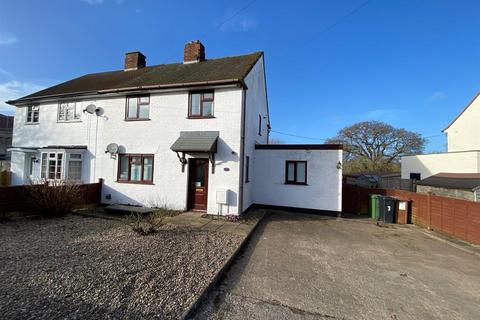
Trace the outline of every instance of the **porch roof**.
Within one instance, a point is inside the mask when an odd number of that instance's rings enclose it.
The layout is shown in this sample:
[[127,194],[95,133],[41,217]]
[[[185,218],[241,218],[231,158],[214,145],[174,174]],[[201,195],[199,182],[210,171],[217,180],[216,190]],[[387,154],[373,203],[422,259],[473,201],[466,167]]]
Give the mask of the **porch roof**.
[[216,153],[217,149],[217,142],[219,135],[219,131],[180,131],[180,137],[175,141],[171,147],[171,150],[175,152],[194,153]]

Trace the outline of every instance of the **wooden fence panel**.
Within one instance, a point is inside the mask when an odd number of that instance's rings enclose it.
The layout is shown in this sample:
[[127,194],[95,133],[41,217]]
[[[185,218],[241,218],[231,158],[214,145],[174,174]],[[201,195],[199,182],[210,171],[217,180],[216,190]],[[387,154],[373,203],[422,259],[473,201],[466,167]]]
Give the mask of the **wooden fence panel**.
[[[26,186],[11,186],[9,187],[0,187],[0,211],[6,212],[11,211],[28,211],[32,210]],[[98,182],[99,183],[83,184],[79,186],[79,198],[82,199],[82,205],[95,204],[100,204],[101,195],[102,181]]]
[[411,201],[411,214],[413,223],[439,231],[473,243],[480,244],[480,203],[457,199],[431,195],[427,195],[394,189],[371,189],[350,185],[344,185],[342,202],[344,207],[344,212],[355,213],[364,213],[368,212],[368,208],[369,198],[371,194],[377,194],[391,196],[401,200]]

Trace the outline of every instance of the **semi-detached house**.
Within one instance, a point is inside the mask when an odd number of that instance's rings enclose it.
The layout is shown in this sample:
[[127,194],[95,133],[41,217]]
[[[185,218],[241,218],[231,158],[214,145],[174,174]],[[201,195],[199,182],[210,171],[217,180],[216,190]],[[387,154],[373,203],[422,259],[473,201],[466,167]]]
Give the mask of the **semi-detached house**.
[[150,66],[146,66],[146,57],[140,52],[127,52],[123,70],[90,74],[65,82],[8,103],[16,107],[12,148],[12,183],[18,185],[46,180],[65,180],[87,183],[103,180],[102,203],[167,207],[180,210],[196,210],[214,214],[240,214],[254,204],[341,212],[341,145],[268,145],[270,121],[267,97],[264,58],[263,52],[205,60],[205,47],[197,40],[185,45],[183,62]]

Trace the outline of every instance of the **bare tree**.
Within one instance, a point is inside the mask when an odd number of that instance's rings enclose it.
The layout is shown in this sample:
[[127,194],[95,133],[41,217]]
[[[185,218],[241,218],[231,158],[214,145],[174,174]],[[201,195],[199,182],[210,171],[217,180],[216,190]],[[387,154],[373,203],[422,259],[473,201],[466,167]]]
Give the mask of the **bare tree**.
[[345,167],[346,171],[387,171],[398,170],[398,164],[401,156],[412,154],[419,154],[423,152],[426,141],[421,135],[415,132],[408,131],[402,128],[396,128],[386,123],[375,121],[364,121],[344,128],[339,131],[335,137],[327,140],[327,143],[340,143],[344,145],[344,153]]

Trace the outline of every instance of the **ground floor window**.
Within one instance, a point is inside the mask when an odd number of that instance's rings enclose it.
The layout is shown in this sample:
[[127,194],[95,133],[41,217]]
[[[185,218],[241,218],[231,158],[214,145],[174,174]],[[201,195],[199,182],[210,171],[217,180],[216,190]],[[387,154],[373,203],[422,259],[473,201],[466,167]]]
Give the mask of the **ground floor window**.
[[[81,181],[82,173],[82,165],[83,157],[81,153],[70,153],[62,151],[63,152],[41,152],[41,166],[40,175],[41,179],[54,180],[58,180]],[[63,165],[66,159],[66,167]]]
[[285,183],[288,184],[299,184],[303,185],[307,184],[307,162],[305,161],[286,161],[285,176]]
[[79,181],[81,180],[82,172],[82,154],[76,153],[71,153],[70,155],[69,153],[68,169],[67,180],[75,181]]
[[63,160],[63,153],[57,152],[49,152],[47,153],[42,153],[42,157],[41,178],[43,179],[54,180],[58,180],[62,178]]
[[147,154],[119,154],[119,164],[118,175],[117,179],[119,182],[140,183],[150,184],[153,183],[153,168],[154,156]]

